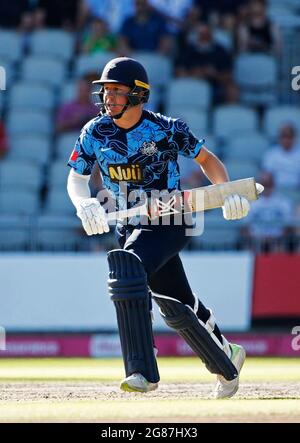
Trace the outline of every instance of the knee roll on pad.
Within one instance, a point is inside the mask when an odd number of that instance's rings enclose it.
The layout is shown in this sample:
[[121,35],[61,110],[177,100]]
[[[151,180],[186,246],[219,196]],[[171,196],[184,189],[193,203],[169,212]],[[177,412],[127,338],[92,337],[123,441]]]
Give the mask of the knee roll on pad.
[[176,330],[205,364],[208,370],[212,373],[223,375],[227,380],[231,380],[237,377],[238,373],[235,367],[224,351],[223,346],[213,333],[212,323],[209,318],[206,324],[199,320],[194,311],[188,306],[175,299],[157,294],[152,294],[160,309],[160,312],[167,325]]
[[143,265],[138,256],[131,252],[124,250],[113,250],[108,253],[109,274],[108,285],[110,298],[114,303],[116,309],[118,325],[126,376],[128,376],[135,372],[139,372],[150,382],[155,383],[159,381],[159,374],[153,348],[153,336],[152,325],[149,307],[149,295],[146,272]]

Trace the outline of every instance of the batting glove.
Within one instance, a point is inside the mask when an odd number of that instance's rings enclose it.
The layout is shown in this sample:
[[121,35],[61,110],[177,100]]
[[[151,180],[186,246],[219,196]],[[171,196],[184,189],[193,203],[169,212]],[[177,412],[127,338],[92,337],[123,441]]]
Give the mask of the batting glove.
[[250,209],[250,205],[247,199],[242,196],[237,195],[236,193],[225,198],[224,203],[222,207],[223,213],[223,217],[227,220],[231,220],[240,219],[247,216],[248,213]]
[[106,214],[104,209],[96,198],[88,198],[81,201],[77,209],[77,216],[81,219],[83,227],[87,235],[99,234],[108,233],[109,231],[109,226],[107,222]]

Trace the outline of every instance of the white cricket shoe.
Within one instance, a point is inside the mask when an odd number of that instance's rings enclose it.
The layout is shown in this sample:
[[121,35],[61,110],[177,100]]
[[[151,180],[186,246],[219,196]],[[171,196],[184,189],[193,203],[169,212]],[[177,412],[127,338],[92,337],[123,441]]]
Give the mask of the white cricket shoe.
[[[229,381],[222,376],[217,374],[217,384],[213,393],[213,397],[216,399],[225,398],[229,398],[233,396],[237,391],[239,387],[239,375],[234,379]],[[243,347],[239,345],[234,344],[230,344],[231,351],[231,355],[230,359],[238,371],[238,375],[240,373],[246,357],[246,353]]]
[[144,376],[142,374],[138,373],[134,373],[123,380],[120,385],[120,389],[127,392],[138,392],[145,393],[151,391],[152,391],[158,388],[158,383],[154,383],[148,382]]

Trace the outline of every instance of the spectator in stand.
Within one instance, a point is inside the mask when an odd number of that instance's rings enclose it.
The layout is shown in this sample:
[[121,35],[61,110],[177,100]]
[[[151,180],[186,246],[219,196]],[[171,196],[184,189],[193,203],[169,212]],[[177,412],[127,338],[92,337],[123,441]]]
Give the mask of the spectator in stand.
[[273,174],[274,178],[275,187],[279,189],[297,190],[300,185],[300,148],[296,141],[296,130],[292,124],[286,124],[281,127],[279,131],[278,144],[268,151],[266,153],[263,159],[262,166],[264,170]]
[[0,28],[13,29],[20,27],[24,18],[28,13],[31,9],[30,4],[30,0],[0,0]]
[[80,0],[80,8],[78,25],[81,30],[93,16],[104,20],[108,25],[109,31],[115,34],[119,32],[122,25],[125,19],[134,13],[134,0]]
[[185,52],[188,44],[193,42],[195,38],[195,30],[202,20],[202,11],[201,7],[197,6],[192,6],[188,11],[182,24],[181,28],[176,37],[176,41],[175,48],[177,58],[181,54]]
[[232,77],[231,73],[232,67],[232,57],[230,52],[226,50],[220,45],[214,41],[211,28],[205,24],[199,24],[196,29],[195,40],[187,45],[186,51],[184,53],[180,54],[176,62],[176,76],[189,76],[208,81],[213,86],[215,103],[218,103],[224,101],[224,92],[227,85],[232,82]]
[[172,39],[167,27],[167,23],[163,16],[154,10],[149,3],[148,0],[135,0],[136,11],[134,15],[126,19],[124,22],[120,32],[119,47],[119,52],[124,55],[129,55],[131,51],[146,51],[159,52],[166,55],[170,53],[172,45]]
[[62,28],[66,30],[71,31],[75,29],[77,25],[78,16],[79,12],[79,0],[37,0],[36,11],[35,19],[37,28],[47,27],[54,28]]
[[222,21],[236,24],[239,18],[239,16],[244,14],[244,11],[249,0],[194,0],[195,5],[202,8],[205,21],[213,26],[219,26]]
[[92,102],[91,97],[91,91],[90,82],[88,77],[84,77],[79,79],[77,89],[77,95],[76,99],[70,102],[62,104],[63,105],[59,108],[56,123],[56,129],[58,133],[76,131],[82,128],[82,126],[97,115],[99,110]]
[[0,159],[4,158],[7,152],[8,148],[8,143],[5,129],[4,125],[0,119]]
[[288,246],[289,240],[293,231],[290,226],[292,221],[292,206],[290,200],[286,197],[282,195],[278,195],[274,190],[274,182],[272,174],[266,172],[262,172],[258,181],[264,186],[264,192],[260,195],[259,199],[253,202],[251,209],[247,218],[247,225],[243,230],[243,234],[250,245],[256,249],[267,251],[276,251],[284,249]]
[[115,51],[117,46],[117,39],[116,35],[111,33],[108,29],[106,22],[102,19],[98,18],[94,18],[91,23],[90,30],[86,32],[84,36],[82,45],[81,52],[88,53],[92,53],[110,51]]
[[171,33],[176,34],[179,30],[185,23],[185,18],[188,13],[193,6],[195,0],[149,0],[150,5],[154,8],[166,19],[167,23],[168,29]]
[[279,55],[281,51],[281,37],[279,28],[269,20],[267,16],[265,2],[261,0],[252,0],[249,5],[249,12],[244,24],[241,24],[238,31],[238,48],[240,52],[260,52],[269,53],[275,55]]

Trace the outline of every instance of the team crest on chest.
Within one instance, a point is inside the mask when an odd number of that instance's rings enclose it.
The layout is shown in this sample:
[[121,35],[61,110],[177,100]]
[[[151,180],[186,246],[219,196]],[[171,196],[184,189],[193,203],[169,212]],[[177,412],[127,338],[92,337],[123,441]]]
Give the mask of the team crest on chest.
[[155,142],[153,141],[149,142],[144,142],[140,150],[142,154],[149,156],[150,156],[158,152],[158,149]]

